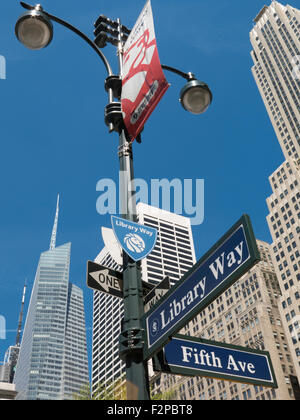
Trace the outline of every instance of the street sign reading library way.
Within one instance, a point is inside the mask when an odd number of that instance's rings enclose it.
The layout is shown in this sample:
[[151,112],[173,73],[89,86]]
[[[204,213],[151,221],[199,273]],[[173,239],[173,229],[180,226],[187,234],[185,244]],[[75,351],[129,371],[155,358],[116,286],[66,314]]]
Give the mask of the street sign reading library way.
[[228,344],[215,342],[198,338],[181,335],[175,335],[162,351],[157,354],[153,359],[153,366],[154,370],[178,375],[211,377],[218,379],[224,379],[239,382],[277,388],[277,384],[269,353],[265,351],[260,351]]
[[146,332],[146,343],[144,347],[144,360],[149,359],[169,341],[171,337],[175,334],[219,296],[253,266],[260,259],[249,216],[244,215],[170,290],[150,311],[143,316],[143,325]]

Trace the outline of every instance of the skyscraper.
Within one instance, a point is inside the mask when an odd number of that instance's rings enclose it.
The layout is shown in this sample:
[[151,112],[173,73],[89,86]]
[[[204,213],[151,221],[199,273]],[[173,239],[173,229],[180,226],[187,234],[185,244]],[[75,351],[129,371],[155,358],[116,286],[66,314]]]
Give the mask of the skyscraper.
[[254,20],[255,25],[250,34],[250,38],[253,48],[251,54],[254,64],[252,68],[252,72],[285,158],[284,162],[273,173],[269,178],[272,194],[267,200],[269,212],[267,219],[272,238],[273,260],[281,291],[281,308],[285,329],[292,352],[292,357],[300,383],[300,277],[300,130],[300,82],[299,77],[300,49],[300,11],[296,8],[273,1],[270,6],[265,6]]
[[[190,220],[185,217],[141,203],[137,207],[137,214],[139,223],[156,228],[158,232],[158,239],[152,252],[141,262],[142,280],[154,284],[159,283],[164,277],[168,276],[173,284],[180,279],[183,274],[196,262]],[[121,329],[121,321],[124,309],[122,300],[99,292],[94,292],[93,323],[93,346],[92,369],[92,389],[95,393],[99,386],[106,386],[122,377],[125,373],[124,364],[119,357],[119,337]],[[95,261],[116,270],[121,271],[122,267],[114,261],[108,249],[104,248],[97,257]]]
[[296,73],[296,63],[300,56],[300,11],[290,6],[284,6],[274,0],[269,7],[265,6],[254,20],[255,25],[250,34],[250,39],[253,49],[251,53],[254,64],[252,72],[285,158],[291,158],[298,166],[300,157],[300,123],[299,119],[300,105],[300,81]]
[[74,393],[78,392],[81,387],[89,382],[83,295],[82,290],[69,282],[70,257],[71,253],[71,246],[70,242],[56,248],[56,238],[58,218],[58,200],[54,225],[49,250],[41,254],[36,274],[24,330],[14,382],[19,393],[17,399],[34,400],[56,400],[71,399]]

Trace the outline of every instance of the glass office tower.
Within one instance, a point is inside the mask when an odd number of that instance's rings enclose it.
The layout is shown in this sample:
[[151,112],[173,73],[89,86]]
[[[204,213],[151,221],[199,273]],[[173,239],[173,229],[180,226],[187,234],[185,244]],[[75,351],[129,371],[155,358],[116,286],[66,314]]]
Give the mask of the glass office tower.
[[52,236],[50,250],[42,253],[37,270],[30,302],[14,380],[18,394],[18,399],[27,400],[55,400],[72,399],[74,393],[78,392],[80,388],[89,382],[83,295],[82,290],[69,282],[69,276],[71,244],[67,243],[59,247],[55,246],[56,231]]

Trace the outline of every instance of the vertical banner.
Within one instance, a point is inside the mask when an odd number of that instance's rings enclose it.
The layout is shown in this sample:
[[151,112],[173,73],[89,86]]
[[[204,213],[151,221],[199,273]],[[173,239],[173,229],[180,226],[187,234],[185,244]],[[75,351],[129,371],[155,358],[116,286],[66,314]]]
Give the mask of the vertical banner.
[[145,123],[164,94],[169,86],[163,73],[159,58],[155,35],[151,4],[150,0],[148,0],[131,32],[124,46],[123,59],[122,84],[122,93],[121,98],[123,117],[125,125],[132,142],[142,130]]

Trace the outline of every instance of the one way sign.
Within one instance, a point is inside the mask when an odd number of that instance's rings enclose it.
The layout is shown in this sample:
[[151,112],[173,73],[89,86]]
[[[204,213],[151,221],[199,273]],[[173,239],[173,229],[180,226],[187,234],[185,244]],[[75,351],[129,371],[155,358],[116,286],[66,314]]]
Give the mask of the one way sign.
[[123,279],[122,273],[108,268],[95,263],[91,261],[88,261],[87,272],[87,285],[88,287],[114,296],[119,298],[123,298]]
[[[88,287],[94,290],[96,290],[119,298],[123,298],[123,273],[109,268],[91,261],[88,261],[87,266],[87,278],[86,282]],[[147,296],[155,286],[142,280],[143,293],[143,297]]]

